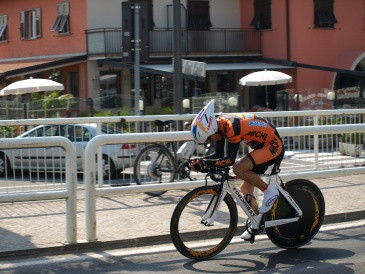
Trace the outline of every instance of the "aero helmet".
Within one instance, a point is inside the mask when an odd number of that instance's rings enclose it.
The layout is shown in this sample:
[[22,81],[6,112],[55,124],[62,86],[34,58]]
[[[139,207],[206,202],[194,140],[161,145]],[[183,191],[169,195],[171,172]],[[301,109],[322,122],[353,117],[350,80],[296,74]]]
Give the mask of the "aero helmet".
[[208,137],[214,134],[218,131],[218,126],[214,113],[215,103],[215,99],[212,99],[199,113],[195,118],[192,123],[191,130],[191,132],[195,140],[199,143],[203,143],[207,141]]

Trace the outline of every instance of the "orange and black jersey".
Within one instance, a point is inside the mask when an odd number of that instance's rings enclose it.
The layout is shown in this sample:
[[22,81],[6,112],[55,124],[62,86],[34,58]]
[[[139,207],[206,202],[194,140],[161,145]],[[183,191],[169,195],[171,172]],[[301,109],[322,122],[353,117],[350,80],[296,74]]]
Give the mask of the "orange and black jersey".
[[[265,119],[249,113],[243,113],[235,115],[231,114],[226,114],[217,117],[218,127],[218,131],[224,137],[219,141],[215,142],[215,153],[205,157],[208,166],[227,166],[232,165],[235,161],[239,147],[242,141],[254,149],[259,149],[267,146],[267,153],[263,156],[265,160],[269,160],[281,152],[282,143],[279,135],[275,127]],[[227,146],[226,153],[224,152],[225,148],[225,142],[227,139]]]

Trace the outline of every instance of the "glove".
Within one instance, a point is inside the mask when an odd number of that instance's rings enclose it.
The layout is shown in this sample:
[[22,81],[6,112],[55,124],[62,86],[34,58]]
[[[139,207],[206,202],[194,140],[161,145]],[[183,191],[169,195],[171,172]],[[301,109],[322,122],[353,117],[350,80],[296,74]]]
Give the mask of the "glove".
[[189,162],[189,168],[194,171],[199,172],[205,169],[206,165],[205,161],[202,159],[194,159]]

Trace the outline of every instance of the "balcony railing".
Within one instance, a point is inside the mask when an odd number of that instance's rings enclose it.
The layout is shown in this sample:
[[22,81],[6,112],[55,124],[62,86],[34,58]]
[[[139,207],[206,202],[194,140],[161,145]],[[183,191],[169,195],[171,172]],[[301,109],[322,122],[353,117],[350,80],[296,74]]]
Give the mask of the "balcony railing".
[[[196,31],[182,30],[182,55],[188,56],[197,55],[203,56],[212,55],[261,55],[261,37],[260,32],[244,29],[212,29],[208,31]],[[122,34],[121,29],[91,29],[87,30],[88,46],[88,54],[91,55],[117,56],[121,56],[122,50]],[[173,50],[173,30],[157,29],[149,32],[147,52],[149,57],[164,56],[172,56]],[[129,39],[126,43],[130,43]]]

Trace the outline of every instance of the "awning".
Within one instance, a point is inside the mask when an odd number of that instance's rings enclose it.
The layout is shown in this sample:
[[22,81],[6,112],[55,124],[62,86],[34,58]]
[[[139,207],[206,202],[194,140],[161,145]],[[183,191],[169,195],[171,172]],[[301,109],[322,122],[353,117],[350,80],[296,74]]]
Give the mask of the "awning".
[[[260,70],[268,69],[266,70],[281,70],[296,69],[292,66],[271,63],[265,62],[240,62],[238,63],[207,63],[207,72],[212,71],[220,71],[225,72],[229,71]],[[170,62],[170,64],[140,64],[140,71],[155,74],[166,74],[168,75],[173,73],[173,66]],[[119,61],[104,59],[106,60],[99,60],[99,65],[111,65],[111,66],[128,68],[134,70],[134,64],[129,64],[123,63]],[[184,78],[196,80],[205,80],[189,75],[183,75]]]
[[82,61],[87,60],[87,55],[81,55],[67,58],[57,58],[37,60],[28,61],[8,62],[0,62],[0,76],[7,77],[13,77],[45,70],[47,70],[68,65]]

